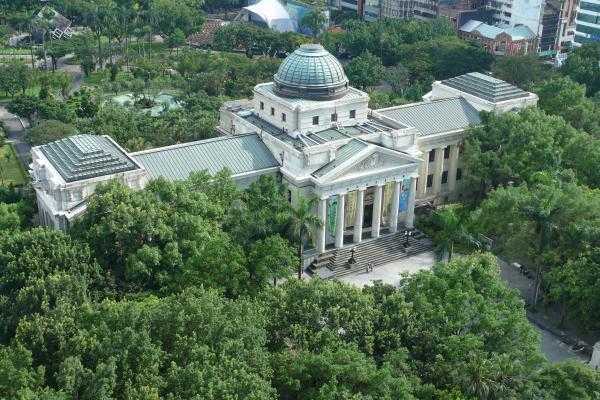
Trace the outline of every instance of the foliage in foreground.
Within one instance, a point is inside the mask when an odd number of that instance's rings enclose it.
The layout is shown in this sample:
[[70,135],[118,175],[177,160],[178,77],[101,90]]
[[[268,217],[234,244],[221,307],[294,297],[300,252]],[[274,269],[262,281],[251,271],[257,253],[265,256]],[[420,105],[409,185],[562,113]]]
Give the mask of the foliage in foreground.
[[46,398],[113,399],[152,398],[186,399],[194,396],[209,399],[349,399],[443,399],[558,398],[574,389],[583,398],[591,398],[600,381],[597,373],[569,364],[547,367],[539,354],[537,335],[526,320],[522,304],[515,292],[508,290],[500,280],[493,256],[477,255],[460,259],[405,279],[399,289],[379,284],[362,290],[336,282],[291,280],[281,286],[266,289],[258,297],[230,299],[211,289],[191,288],[163,297],[142,294],[124,299],[80,299],[76,302],[61,301],[53,308],[21,316],[15,335],[0,346],[0,395],[10,398]]

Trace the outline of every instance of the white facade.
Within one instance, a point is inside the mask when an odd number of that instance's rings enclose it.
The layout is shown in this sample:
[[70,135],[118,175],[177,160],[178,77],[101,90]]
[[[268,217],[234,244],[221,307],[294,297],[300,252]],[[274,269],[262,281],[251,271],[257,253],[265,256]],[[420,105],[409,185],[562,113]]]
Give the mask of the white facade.
[[[85,211],[86,200],[92,195],[98,185],[112,180],[116,180],[129,187],[136,189],[143,188],[148,181],[148,173],[135,160],[130,159],[135,166],[132,170],[104,175],[70,182],[65,179],[43,152],[41,146],[32,148],[32,161],[30,172],[35,190],[41,223],[58,229],[67,229],[73,219]],[[124,150],[109,137],[105,136],[114,146],[126,154]]]
[[151,178],[186,179],[191,172],[206,170],[214,174],[224,168],[239,168],[231,174],[242,187],[264,174],[278,174],[288,189],[293,204],[301,197],[314,197],[319,201],[315,211],[323,223],[314,236],[316,253],[359,243],[365,239],[413,228],[415,206],[421,204],[437,205],[460,196],[463,171],[460,155],[466,129],[480,122],[478,111],[506,112],[534,105],[538,97],[498,80],[477,73],[469,74],[435,83],[422,102],[378,110],[368,109],[369,94],[347,86],[347,80],[337,60],[313,45],[299,50],[278,72],[279,88],[273,82],[256,85],[252,99],[226,102],[221,109],[219,130],[222,137],[129,154],[108,137],[81,135],[34,148],[32,169],[42,222],[60,229],[67,229],[70,221],[85,211],[86,202],[99,183],[115,179],[132,188],[143,188]]

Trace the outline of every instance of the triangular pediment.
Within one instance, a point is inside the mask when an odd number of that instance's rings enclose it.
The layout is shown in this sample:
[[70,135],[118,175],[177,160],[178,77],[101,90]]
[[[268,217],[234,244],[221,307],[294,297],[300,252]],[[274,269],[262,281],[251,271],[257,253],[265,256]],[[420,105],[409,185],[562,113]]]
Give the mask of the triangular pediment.
[[[392,150],[376,145],[362,142],[364,145],[359,149],[354,145],[357,151],[341,160],[337,159],[332,161],[313,173],[313,177],[322,182],[327,182],[357,178],[363,176],[368,177],[368,176],[398,169],[417,164],[419,160],[407,154]],[[344,154],[346,149],[339,149],[337,154]],[[351,142],[344,146],[350,146]]]

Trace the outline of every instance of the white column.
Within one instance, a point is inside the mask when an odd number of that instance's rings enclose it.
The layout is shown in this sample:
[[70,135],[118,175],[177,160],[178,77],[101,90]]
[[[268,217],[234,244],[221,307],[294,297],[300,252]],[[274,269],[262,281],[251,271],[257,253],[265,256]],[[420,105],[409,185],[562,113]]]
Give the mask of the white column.
[[444,148],[435,148],[435,156],[433,176],[433,194],[438,196],[441,192],[441,183],[443,170],[444,158]]
[[325,251],[326,241],[326,225],[327,203],[327,198],[320,198],[318,205],[318,217],[322,225],[317,229],[317,250],[319,254],[323,253]]
[[459,146],[456,144],[450,146],[450,155],[448,173],[448,188],[449,192],[454,192],[456,189],[456,181],[458,164],[459,152]]
[[416,184],[417,178],[411,178],[409,195],[405,223],[406,227],[410,229],[414,228],[414,213],[416,193]]
[[364,213],[364,200],[365,188],[359,188],[357,191],[357,197],[355,219],[354,223],[353,242],[356,243],[360,243],[362,240],[363,225]]
[[390,233],[397,233],[398,223],[399,205],[401,188],[402,184],[402,181],[395,181],[394,184],[392,197],[390,219]]
[[420,166],[419,174],[418,191],[418,197],[425,197],[426,193],[427,185],[427,180],[429,165],[429,150],[423,154],[423,161]]
[[335,243],[335,247],[339,248],[343,247],[344,234],[345,206],[345,194],[339,194],[338,197],[336,219],[337,219],[336,224]]
[[380,235],[381,216],[382,198],[382,190],[383,188],[380,184],[375,187],[375,193],[373,205],[373,212],[372,227],[371,236],[374,238],[378,238]]

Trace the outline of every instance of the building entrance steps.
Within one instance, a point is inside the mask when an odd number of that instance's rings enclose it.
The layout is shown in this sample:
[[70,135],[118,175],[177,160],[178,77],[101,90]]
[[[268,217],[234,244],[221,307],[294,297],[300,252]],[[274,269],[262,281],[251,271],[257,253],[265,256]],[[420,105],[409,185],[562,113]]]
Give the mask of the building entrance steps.
[[385,234],[376,239],[367,239],[359,244],[346,246],[342,248],[329,250],[319,255],[311,265],[312,274],[326,279],[336,278],[366,270],[367,266],[371,265],[375,267],[397,260],[410,257],[414,255],[429,251],[433,248],[433,243],[426,235],[417,230],[413,230],[412,236],[407,241],[403,231],[391,234]]

